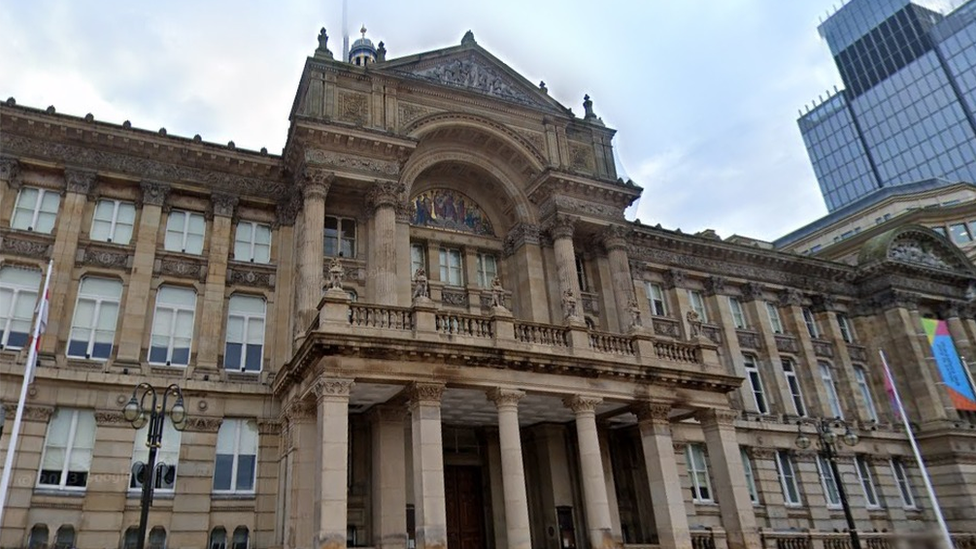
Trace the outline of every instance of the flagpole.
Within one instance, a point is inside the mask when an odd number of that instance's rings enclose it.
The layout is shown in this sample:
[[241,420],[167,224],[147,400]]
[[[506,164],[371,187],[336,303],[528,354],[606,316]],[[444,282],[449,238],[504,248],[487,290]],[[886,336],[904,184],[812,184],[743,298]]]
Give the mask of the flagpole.
[[29,343],[29,351],[23,375],[22,386],[8,445],[3,471],[0,477],[0,531],[2,531],[3,519],[16,450],[29,386],[33,377],[33,371],[36,365],[39,338],[46,307],[47,296],[53,263],[52,259],[48,264],[42,292],[39,296],[39,302],[33,332],[33,336]]
[[933,510],[938,522],[946,549],[953,549],[954,547],[951,536],[940,507],[925,464],[922,457],[900,397],[883,350],[879,349],[879,354],[885,370],[886,379],[890,387],[900,416],[907,434],[916,460],[919,466],[928,496],[932,504]]

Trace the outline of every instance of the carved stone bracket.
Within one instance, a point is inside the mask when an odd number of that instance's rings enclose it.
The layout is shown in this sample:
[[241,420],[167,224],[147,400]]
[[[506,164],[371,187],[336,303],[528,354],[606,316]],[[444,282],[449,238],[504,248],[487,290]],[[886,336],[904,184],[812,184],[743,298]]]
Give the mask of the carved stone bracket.
[[491,401],[495,403],[497,407],[509,406],[516,407],[521,399],[525,396],[525,392],[520,390],[505,389],[499,388],[493,388],[486,392],[487,398]]
[[726,278],[719,276],[710,276],[705,281],[704,286],[706,295],[717,295],[725,293],[726,283]]
[[9,157],[0,157],[0,179],[6,180],[9,187],[14,190],[18,190],[22,186],[21,167],[19,162],[17,159]]
[[91,170],[85,170],[73,168],[66,168],[64,173],[66,185],[66,191],[88,196],[93,190],[97,177],[96,172]]
[[541,245],[541,228],[537,225],[522,222],[518,222],[508,233],[505,238],[503,245],[503,253],[505,257],[509,257],[517,250],[526,244]]
[[186,418],[186,431],[201,432],[217,432],[223,422],[223,418],[204,417],[191,415]]
[[672,408],[671,404],[664,403],[642,402],[632,407],[632,411],[637,417],[639,422],[648,422],[664,424],[670,423],[670,415]]
[[412,384],[407,391],[412,406],[419,403],[430,404],[439,404],[443,395],[445,385],[441,383],[424,383],[418,382]]
[[233,217],[237,205],[239,201],[239,196],[221,193],[216,193],[211,196],[210,211],[214,216],[229,217]]
[[354,380],[337,378],[320,377],[315,382],[311,389],[319,400],[333,398],[337,398],[348,399],[351,389],[354,384]]
[[168,195],[171,189],[170,185],[159,181],[144,180],[140,182],[140,186],[142,193],[141,202],[143,205],[162,206],[165,202]]
[[761,284],[753,282],[745,284],[742,288],[742,297],[745,302],[749,302],[757,300],[764,300],[764,288]]
[[684,287],[686,280],[686,275],[684,271],[674,269],[666,270],[663,275],[665,285],[668,289],[672,289]]
[[599,397],[594,397],[582,395],[574,395],[563,398],[564,405],[572,410],[576,415],[595,412],[596,407],[604,400]]

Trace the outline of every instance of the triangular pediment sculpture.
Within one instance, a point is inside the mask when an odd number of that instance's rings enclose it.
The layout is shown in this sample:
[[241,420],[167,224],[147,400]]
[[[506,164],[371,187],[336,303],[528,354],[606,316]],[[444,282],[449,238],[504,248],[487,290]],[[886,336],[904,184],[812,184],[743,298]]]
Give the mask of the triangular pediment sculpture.
[[440,84],[468,89],[499,98],[539,107],[539,102],[520,89],[487,64],[473,57],[464,59],[458,58],[446,59],[442,62],[426,67],[416,69],[408,73],[411,76],[420,78]]

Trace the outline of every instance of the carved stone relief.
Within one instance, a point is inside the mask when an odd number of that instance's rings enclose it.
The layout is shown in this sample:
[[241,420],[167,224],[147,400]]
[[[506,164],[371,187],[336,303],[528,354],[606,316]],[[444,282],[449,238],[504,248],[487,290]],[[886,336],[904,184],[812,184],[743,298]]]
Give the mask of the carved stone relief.
[[351,92],[344,92],[340,91],[338,94],[338,119],[360,125],[366,125],[369,121],[369,96],[363,94]]
[[509,81],[498,74],[491,68],[474,59],[455,59],[412,71],[406,74],[441,84],[469,89],[488,95],[529,105],[538,105],[537,101],[516,87]]
[[368,158],[351,156],[330,151],[316,150],[306,151],[305,159],[312,163],[343,169],[374,174],[378,173],[390,176],[399,176],[400,167],[398,163]]
[[156,259],[155,270],[155,274],[165,276],[194,279],[202,281],[206,278],[206,268],[204,264],[186,258],[168,257],[161,257]]
[[433,113],[433,110],[423,106],[400,102],[398,105],[398,111],[399,123],[401,128],[408,125],[412,122]]
[[898,238],[888,249],[888,258],[893,260],[916,264],[928,267],[950,270],[958,267],[958,262],[947,258],[945,253],[930,242],[921,240],[910,234],[906,234]]
[[592,172],[594,168],[594,163],[592,147],[585,144],[570,143],[569,150],[570,160],[570,164],[572,168],[583,171]]
[[80,257],[79,262],[83,264],[107,268],[123,269],[127,268],[129,256],[127,252],[123,251],[116,251],[96,248],[92,246],[88,246],[78,254]]
[[22,256],[36,258],[49,258],[52,247],[52,244],[32,240],[15,238],[8,235],[0,236],[0,251]]
[[260,271],[255,269],[239,268],[236,267],[228,269],[227,278],[229,284],[257,287],[261,287],[274,288],[276,276],[273,272]]

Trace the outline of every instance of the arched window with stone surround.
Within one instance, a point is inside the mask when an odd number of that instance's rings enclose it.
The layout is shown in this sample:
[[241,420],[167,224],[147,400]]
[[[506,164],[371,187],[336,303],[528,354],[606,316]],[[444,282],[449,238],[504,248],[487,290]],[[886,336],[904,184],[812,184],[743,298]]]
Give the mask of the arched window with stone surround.
[[222,527],[215,527],[211,532],[208,547],[208,549],[226,549],[227,537],[226,529]]
[[73,549],[75,545],[75,529],[70,525],[62,525],[57,532],[54,547],[54,549]]
[[35,524],[31,529],[27,545],[28,549],[45,549],[48,547],[49,531],[47,525],[43,524]]
[[166,538],[167,536],[165,528],[161,526],[154,526],[149,534],[147,548],[150,549],[166,549]]
[[247,527],[243,526],[238,526],[234,531],[231,549],[248,549],[249,545],[249,531]]

